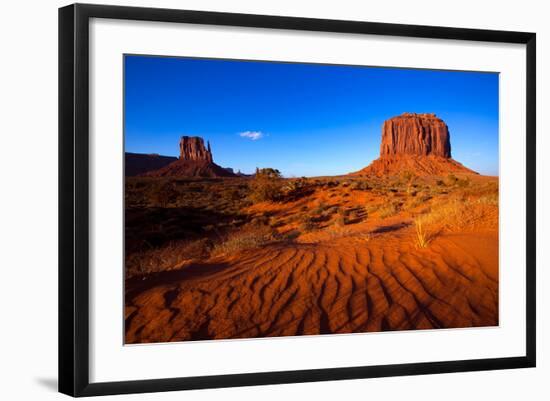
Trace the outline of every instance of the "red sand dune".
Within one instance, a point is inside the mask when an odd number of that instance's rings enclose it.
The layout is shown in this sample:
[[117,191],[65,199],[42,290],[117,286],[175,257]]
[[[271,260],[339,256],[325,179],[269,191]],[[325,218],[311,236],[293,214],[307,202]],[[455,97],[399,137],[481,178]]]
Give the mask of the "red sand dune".
[[220,259],[208,264],[191,266],[180,271],[161,273],[145,281],[137,280],[126,282],[126,341],[130,343],[296,335],[455,327],[491,326],[498,324],[498,238],[496,234],[447,235],[437,238],[427,249],[415,249],[412,238],[413,228],[388,226],[367,242],[354,238],[342,238],[326,242],[270,246],[259,250],[244,252],[226,260]]

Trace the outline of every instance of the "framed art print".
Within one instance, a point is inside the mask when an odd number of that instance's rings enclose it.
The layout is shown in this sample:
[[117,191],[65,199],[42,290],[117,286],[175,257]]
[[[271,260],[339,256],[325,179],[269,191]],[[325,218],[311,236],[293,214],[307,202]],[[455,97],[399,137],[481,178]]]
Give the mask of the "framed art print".
[[59,383],[61,393],[82,396],[528,367],[535,366],[535,33],[527,33],[239,14],[76,4],[59,9],[60,146]]

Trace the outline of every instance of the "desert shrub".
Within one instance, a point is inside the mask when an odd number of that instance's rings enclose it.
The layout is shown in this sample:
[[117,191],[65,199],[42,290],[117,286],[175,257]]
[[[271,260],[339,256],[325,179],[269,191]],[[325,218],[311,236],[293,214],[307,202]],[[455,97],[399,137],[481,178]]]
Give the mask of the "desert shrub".
[[239,200],[242,196],[238,188],[230,188],[225,190],[220,194],[222,198],[230,201]]
[[377,212],[380,208],[383,205],[377,204],[373,204],[367,203],[366,207],[365,205],[365,210],[367,214],[371,214]]
[[411,194],[412,189],[416,186],[415,181],[417,178],[416,173],[415,175],[412,171],[406,170],[401,175],[405,185],[405,190],[407,194]]
[[454,186],[457,182],[459,179],[454,174],[450,173],[446,178],[446,185],[450,186]]
[[129,278],[137,276],[144,276],[148,274],[177,269],[182,267],[182,263],[198,260],[206,260],[212,247],[212,242],[207,239],[201,239],[193,241],[186,240],[173,241],[162,247],[156,248],[151,248],[129,254],[126,258],[126,276]]
[[358,190],[365,191],[370,190],[372,189],[368,181],[364,180],[356,180],[351,183],[350,188],[352,190]]
[[335,225],[340,227],[344,226],[348,223],[347,218],[347,214],[346,210],[342,209],[343,208],[338,208],[338,209],[335,221]]
[[315,208],[313,208],[310,212],[310,213],[313,217],[318,218],[322,217],[325,213],[325,212],[329,210],[329,206],[325,203],[326,202],[320,201]]
[[318,185],[314,182],[309,181],[303,177],[302,178],[296,179],[286,180],[282,186],[281,191],[281,198],[285,198],[282,200],[293,201],[299,199],[314,192],[314,188]]
[[165,208],[170,204],[176,202],[178,197],[178,192],[172,184],[160,184],[154,186],[150,195],[150,200],[153,206],[156,206]]
[[300,226],[300,229],[304,232],[309,232],[315,230],[317,227],[313,219],[309,216],[304,216],[304,217]]
[[419,198],[422,203],[424,203],[432,199],[433,197],[431,196],[433,195],[425,194],[423,195]]
[[285,233],[281,235],[280,236],[280,241],[283,242],[291,242],[297,239],[301,234],[302,233],[298,230],[292,230],[290,231]]
[[278,170],[270,168],[265,168],[261,169],[257,169],[255,176],[250,185],[250,192],[249,197],[253,202],[274,201],[279,200],[283,193],[282,189],[283,183],[282,184],[281,174]]
[[253,219],[252,217],[251,223],[255,225],[269,225],[270,219],[271,218],[267,215],[264,214],[256,216]]
[[275,216],[272,216],[268,218],[268,222],[267,223],[270,227],[274,228],[279,227],[284,225],[284,221],[280,218]]
[[393,201],[393,202],[388,203],[384,206],[383,206],[379,209],[380,213],[380,216],[382,219],[396,215],[400,211],[401,207],[401,203]]
[[282,188],[282,190],[286,193],[290,193],[298,191],[303,188],[307,187],[307,179],[303,178],[298,178],[300,179],[293,179],[286,181]]
[[470,186],[471,182],[472,181],[468,178],[463,178],[465,179],[457,179],[456,184],[459,187],[464,188]]
[[414,199],[410,199],[405,205],[406,208],[409,209],[414,209],[422,205],[423,203],[420,197],[415,197]]
[[257,248],[280,240],[281,239],[275,230],[267,226],[257,226],[233,232],[225,236],[222,241],[214,246],[210,255],[215,256],[233,253],[243,250]]

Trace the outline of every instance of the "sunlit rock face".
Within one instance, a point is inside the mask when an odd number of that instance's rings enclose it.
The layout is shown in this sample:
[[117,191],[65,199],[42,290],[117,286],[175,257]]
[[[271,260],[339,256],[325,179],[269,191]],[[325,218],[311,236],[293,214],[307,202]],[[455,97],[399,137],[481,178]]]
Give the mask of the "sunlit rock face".
[[405,113],[399,116],[391,118],[385,121],[383,126],[380,153],[380,157],[400,155],[406,155],[427,156],[432,155],[447,158],[451,158],[451,148],[448,128],[444,121],[432,114]]
[[204,161],[213,162],[212,154],[209,142],[206,148],[203,139],[200,137],[196,137],[182,136],[179,143],[180,153],[180,160]]

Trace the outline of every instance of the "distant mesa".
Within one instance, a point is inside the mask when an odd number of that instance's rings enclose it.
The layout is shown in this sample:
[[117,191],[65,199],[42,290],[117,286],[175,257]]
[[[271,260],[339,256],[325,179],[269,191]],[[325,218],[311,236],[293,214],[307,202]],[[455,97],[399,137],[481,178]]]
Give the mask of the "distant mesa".
[[222,167],[213,162],[213,158],[210,143],[205,147],[203,138],[199,137],[181,136],[179,143],[180,155],[178,159],[167,165],[158,169],[142,174],[146,176],[157,177],[179,176],[186,177],[202,177],[206,178],[225,177],[237,177],[234,173],[228,169]]
[[170,164],[177,160],[177,157],[161,156],[157,154],[147,154],[131,153],[127,152],[125,155],[125,176],[137,176],[152,171],[157,170]]
[[405,171],[409,171],[419,175],[441,175],[453,173],[478,174],[451,158],[451,147],[449,130],[445,122],[432,113],[420,114],[410,113],[403,114],[386,120],[382,128],[382,137],[380,149],[380,157],[365,168],[352,174],[357,175],[374,175],[378,176],[391,175],[397,175]]

